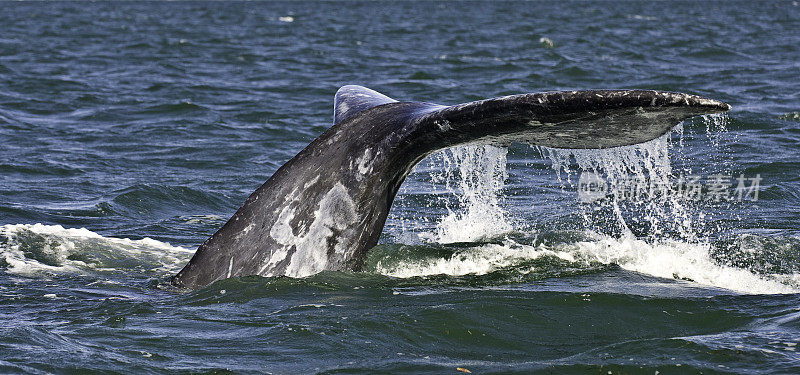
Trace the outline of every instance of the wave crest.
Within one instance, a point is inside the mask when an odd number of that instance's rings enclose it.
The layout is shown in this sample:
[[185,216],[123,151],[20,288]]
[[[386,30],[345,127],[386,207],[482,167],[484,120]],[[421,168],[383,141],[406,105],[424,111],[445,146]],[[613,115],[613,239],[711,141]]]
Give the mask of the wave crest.
[[59,225],[27,224],[12,224],[0,226],[0,267],[6,268],[9,273],[26,276],[95,272],[104,273],[135,269],[152,276],[162,277],[177,271],[191,256],[193,251],[148,238],[138,240],[104,237],[87,229],[65,228]]

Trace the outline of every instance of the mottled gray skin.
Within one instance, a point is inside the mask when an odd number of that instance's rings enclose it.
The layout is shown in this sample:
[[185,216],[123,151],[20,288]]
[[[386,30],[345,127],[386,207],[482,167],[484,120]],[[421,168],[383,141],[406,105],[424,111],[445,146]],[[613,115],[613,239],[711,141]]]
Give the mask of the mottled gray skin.
[[516,141],[557,148],[604,148],[636,144],[659,137],[684,119],[697,115],[723,112],[731,109],[727,104],[687,94],[639,90],[598,90],[534,93],[484,100],[449,107],[419,102],[398,102],[374,91],[358,86],[344,86],[335,96],[334,125],[283,166],[248,198],[243,205],[223,227],[201,245],[189,263],[171,281],[180,287],[199,288],[229,277],[250,275],[303,277],[323,270],[359,270],[369,249],[376,245],[398,188],[415,165],[434,151],[466,143],[506,144]]

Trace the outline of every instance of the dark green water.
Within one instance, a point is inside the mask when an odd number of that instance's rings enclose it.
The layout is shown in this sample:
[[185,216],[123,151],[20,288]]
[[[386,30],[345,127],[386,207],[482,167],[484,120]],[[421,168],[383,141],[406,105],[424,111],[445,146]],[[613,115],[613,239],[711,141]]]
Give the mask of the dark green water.
[[[789,1],[748,3],[601,2],[525,3],[4,3],[0,16],[0,373],[460,373],[589,373],[593,374],[800,373],[800,103],[800,5]],[[559,89],[644,88],[686,92],[723,100],[735,108],[728,116],[689,120],[668,136],[637,148],[579,154],[514,145],[507,150],[481,146],[448,151],[423,162],[401,188],[380,245],[371,251],[364,273],[324,272],[304,279],[251,277],[224,280],[197,292],[175,290],[163,281],[186,264],[196,247],[227,220],[247,196],[279,167],[330,126],[334,91],[344,84],[362,84],[398,99],[453,104],[497,96]],[[655,196],[581,201],[577,181],[594,165],[604,178],[631,176],[679,184],[682,176],[730,175],[730,199],[717,201],[706,192],[695,202]],[[734,200],[737,176],[760,177],[759,199]]]

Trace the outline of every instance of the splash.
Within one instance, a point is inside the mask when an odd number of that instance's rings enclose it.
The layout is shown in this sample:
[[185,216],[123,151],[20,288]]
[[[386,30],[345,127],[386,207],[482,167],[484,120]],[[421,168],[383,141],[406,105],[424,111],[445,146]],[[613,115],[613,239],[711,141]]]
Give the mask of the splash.
[[582,214],[587,228],[598,232],[623,236],[639,236],[654,241],[666,238],[680,239],[692,242],[700,241],[698,234],[703,222],[703,213],[696,204],[687,199],[682,171],[676,176],[673,170],[670,156],[673,145],[672,138],[676,135],[682,145],[682,126],[677,129],[647,143],[623,147],[595,150],[556,149],[544,147],[536,147],[543,157],[550,160],[559,180],[571,185],[577,180],[578,197],[582,204]]
[[716,114],[714,115],[704,115],[700,116],[706,128],[706,134],[711,144],[715,149],[719,149],[721,138],[727,131],[729,121],[729,117],[724,114]]
[[[694,198],[686,177],[692,173],[691,167],[681,166],[675,171],[670,157],[675,157],[674,147],[683,148],[684,131],[682,123],[663,136],[643,144],[599,150],[561,149],[533,146],[551,165],[562,185],[578,183],[578,198],[584,203],[580,206],[585,228],[592,231],[617,236],[633,236],[655,242],[664,239],[674,239],[697,243],[707,241],[705,206]],[[435,225],[434,232],[421,235],[426,240],[440,243],[469,242],[505,234],[515,229],[514,217],[502,208],[504,182],[507,178],[506,163],[507,149],[488,145],[468,145],[445,150],[431,157],[432,163],[439,169],[430,171],[433,183],[443,186],[450,196],[441,198],[447,212]],[[711,148],[719,150],[719,139],[726,129],[727,117],[723,115],[701,116]],[[582,191],[586,184],[602,187],[601,191]]]
[[[684,175],[693,172],[681,153],[674,154],[675,148],[683,149],[684,129],[680,125],[667,134],[644,144],[600,150],[536,148],[551,165],[562,185],[578,183],[581,215],[584,221],[582,233],[591,238],[558,245],[518,243],[506,237],[501,243],[478,244],[445,257],[440,256],[379,263],[376,271],[395,277],[427,276],[441,274],[456,276],[471,274],[479,275],[521,266],[539,258],[548,257],[578,265],[615,264],[625,269],[658,277],[687,280],[704,285],[748,293],[790,293],[798,291],[798,270],[770,273],[730,264],[712,245],[713,239],[706,225],[707,201],[692,200],[685,188]],[[435,156],[434,163],[441,168],[440,172],[432,171],[433,182],[442,185],[456,197],[446,202],[447,214],[436,225],[436,234],[430,238],[439,243],[483,241],[515,230],[513,216],[501,207],[504,182],[506,178],[506,149],[489,146],[466,146],[445,151]],[[720,138],[727,125],[726,116],[704,116],[703,120],[710,149],[720,150]],[[599,194],[581,197],[580,187],[588,181],[604,188]],[[673,159],[683,162],[675,168]],[[518,272],[536,272],[531,269]]]
[[443,151],[434,156],[434,160],[442,167],[441,172],[433,173],[433,182],[441,184],[457,198],[455,202],[444,200],[448,213],[436,226],[434,240],[439,243],[468,242],[505,233],[513,229],[507,214],[500,205],[504,182],[507,177],[506,166],[507,149],[488,145],[468,145],[453,148]]

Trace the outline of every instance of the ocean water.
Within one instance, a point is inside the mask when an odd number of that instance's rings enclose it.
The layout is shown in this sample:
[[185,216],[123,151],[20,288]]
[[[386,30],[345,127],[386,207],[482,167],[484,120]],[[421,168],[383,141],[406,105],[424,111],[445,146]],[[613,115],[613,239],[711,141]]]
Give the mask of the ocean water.
[[[0,373],[434,373],[589,373],[593,374],[800,373],[800,31],[800,7],[797,2],[550,2],[4,3],[0,18]],[[176,290],[165,281],[187,262],[197,246],[229,219],[245,198],[277,169],[332,124],[332,95],[344,84],[361,84],[398,99],[454,104],[509,94],[567,89],[636,88],[686,92],[725,101],[734,107],[728,115],[691,118],[663,137],[643,145],[610,150],[573,151],[518,144],[503,148],[475,144],[438,153],[423,161],[401,187],[379,245],[370,252],[363,272],[325,272],[303,279],[248,277],[224,280],[197,291]]]

